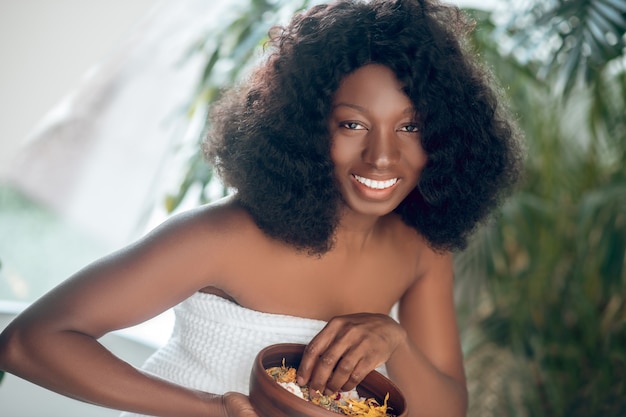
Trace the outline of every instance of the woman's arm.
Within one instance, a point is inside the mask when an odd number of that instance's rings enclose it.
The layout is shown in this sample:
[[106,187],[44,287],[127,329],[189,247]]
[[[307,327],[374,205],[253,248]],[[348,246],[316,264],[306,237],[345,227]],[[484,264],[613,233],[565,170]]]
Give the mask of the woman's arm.
[[424,270],[420,277],[404,295],[399,305],[399,320],[407,336],[394,351],[387,362],[387,369],[391,378],[400,388],[407,398],[411,417],[433,416],[442,417],[458,417],[466,415],[467,405],[467,390],[453,297],[453,281],[452,256],[449,254],[441,255],[429,251]]
[[[226,408],[246,407],[245,400],[234,394],[224,397],[184,388],[146,374],[114,356],[97,341],[105,333],[139,323],[162,312],[212,282],[207,272],[218,246],[219,236],[208,236],[215,232],[206,225],[212,223],[206,212],[198,211],[193,214],[172,219],[138,243],[101,260],[82,270],[37,301],[14,320],[0,336],[0,368],[52,390],[80,400],[113,408],[160,416],[226,416]],[[219,235],[219,227],[215,231]]]

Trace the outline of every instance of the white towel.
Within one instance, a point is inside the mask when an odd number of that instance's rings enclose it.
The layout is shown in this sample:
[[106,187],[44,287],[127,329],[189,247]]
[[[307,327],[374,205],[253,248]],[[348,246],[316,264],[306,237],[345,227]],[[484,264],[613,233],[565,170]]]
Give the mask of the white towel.
[[[215,295],[198,292],[175,307],[175,323],[172,335],[168,343],[152,355],[142,368],[148,372],[181,385],[211,393],[220,394],[230,391],[235,391],[248,394],[249,379],[254,359],[259,351],[265,347],[277,343],[299,343],[306,344],[326,325],[325,321],[278,314],[265,313],[249,309]],[[122,413],[124,417],[139,416],[136,414]]]

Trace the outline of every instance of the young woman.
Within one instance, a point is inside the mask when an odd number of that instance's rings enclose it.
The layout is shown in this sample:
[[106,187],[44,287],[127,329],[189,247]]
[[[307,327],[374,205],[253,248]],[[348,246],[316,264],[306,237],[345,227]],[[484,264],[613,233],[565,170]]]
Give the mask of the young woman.
[[[452,251],[462,249],[469,235],[511,189],[521,169],[519,140],[484,72],[461,46],[468,24],[458,9],[427,0],[342,0],[297,14],[288,26],[271,30],[269,56],[242,85],[227,94],[211,113],[211,131],[203,145],[208,159],[235,192],[230,197],[172,218],[135,244],[86,267],[28,308],[0,336],[0,368],[79,400],[137,413],[158,416],[256,416],[246,396],[252,360],[260,349],[275,342],[298,342],[308,344],[298,375],[298,383],[328,392],[352,389],[371,369],[382,368],[407,396],[410,416],[464,416],[467,408],[467,393],[453,300]],[[171,341],[152,356],[141,370],[114,357],[97,340],[105,333],[141,322],[175,305],[176,322]],[[392,306],[398,305],[398,322],[389,316]]]

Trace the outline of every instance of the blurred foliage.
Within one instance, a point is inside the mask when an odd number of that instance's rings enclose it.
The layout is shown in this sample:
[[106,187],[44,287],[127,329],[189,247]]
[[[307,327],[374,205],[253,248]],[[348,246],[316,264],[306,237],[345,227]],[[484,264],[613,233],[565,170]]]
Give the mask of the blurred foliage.
[[622,0],[528,0],[519,2],[509,2],[514,10],[497,30],[511,35],[511,41],[506,48],[522,63],[537,62],[541,64],[537,75],[545,81],[550,73],[557,73],[551,87],[553,91],[567,95],[579,80],[591,85],[594,84],[607,63],[622,56],[626,41],[623,36],[626,25],[626,2]]
[[[191,118],[196,112],[204,112],[214,102],[220,98],[223,89],[235,84],[258,59],[265,43],[268,39],[267,34],[270,28],[278,23],[283,22],[297,11],[306,7],[312,0],[239,0],[231,2],[230,7],[240,11],[233,20],[220,20],[217,26],[209,29],[186,53],[187,58],[195,57],[199,54],[205,58],[206,62],[196,90],[196,95],[192,97],[188,112]],[[177,192],[166,197],[165,205],[168,212],[175,211],[193,187],[200,187],[199,204],[208,202],[208,185],[214,180],[211,169],[205,162],[200,152],[194,152],[188,160],[186,173]]]
[[[626,416],[626,176],[626,3],[622,0],[510,0],[492,12],[469,10],[477,22],[471,45],[498,78],[527,139],[526,175],[522,186],[486,226],[478,231],[465,251],[456,255],[459,309],[471,399],[470,416],[582,417]],[[203,54],[207,62],[189,113],[203,111],[253,64],[271,26],[313,1],[299,0],[249,0],[235,19],[212,29],[190,49],[189,55]],[[168,196],[167,209],[174,210],[194,185],[206,189],[213,176],[197,151],[188,162],[187,174],[177,195]]]
[[[526,178],[519,192],[511,198],[489,225],[477,233],[468,249],[457,256],[458,277],[462,288],[462,309],[466,314],[466,334],[474,341],[469,351],[494,343],[520,357],[526,367],[508,367],[516,372],[506,376],[505,381],[520,381],[525,388],[522,397],[523,409],[509,410],[498,415],[525,416],[626,416],[626,206],[626,71],[623,36],[626,31],[626,3],[614,1],[571,1],[535,3],[522,17],[514,13],[500,26],[494,25],[487,14],[475,13],[479,23],[473,42],[503,84],[526,136],[528,151]],[[549,54],[534,51],[553,33],[563,39]],[[612,27],[602,26],[610,10]],[[567,31],[561,30],[563,22],[569,22]],[[605,28],[602,36],[593,28]]]

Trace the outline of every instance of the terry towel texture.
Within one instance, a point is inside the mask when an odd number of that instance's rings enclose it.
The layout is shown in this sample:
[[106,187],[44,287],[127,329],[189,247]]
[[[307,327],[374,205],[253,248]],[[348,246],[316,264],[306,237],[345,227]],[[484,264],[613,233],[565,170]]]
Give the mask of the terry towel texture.
[[[261,312],[249,309],[215,295],[198,292],[175,307],[175,323],[172,335],[168,342],[148,359],[142,369],[148,372],[181,385],[220,395],[231,390],[247,394],[250,373],[254,359],[259,351],[269,345],[277,343],[299,343],[306,344],[326,325],[325,321]],[[139,416],[137,414],[123,413],[123,417]]]

